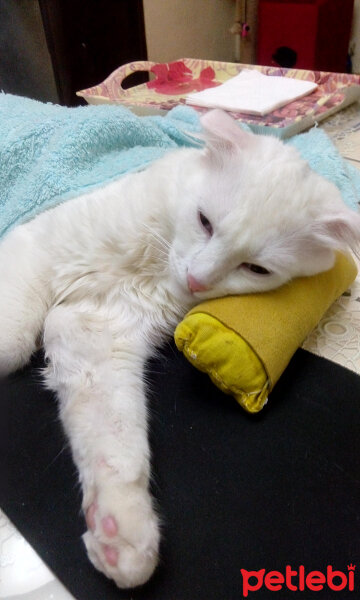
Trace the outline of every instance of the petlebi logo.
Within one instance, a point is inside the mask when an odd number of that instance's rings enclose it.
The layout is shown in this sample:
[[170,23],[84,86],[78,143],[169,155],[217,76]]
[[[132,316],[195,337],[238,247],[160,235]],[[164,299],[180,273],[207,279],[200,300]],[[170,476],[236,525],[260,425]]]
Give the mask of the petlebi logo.
[[356,565],[349,564],[345,572],[340,570],[334,569],[332,565],[328,565],[325,572],[316,570],[308,572],[302,564],[296,569],[289,565],[286,565],[285,572],[275,571],[267,571],[264,569],[249,571],[241,569],[243,584],[242,592],[244,599],[248,597],[250,592],[256,592],[264,588],[274,592],[286,589],[290,591],[312,591],[316,592],[324,589],[328,589],[340,592],[344,590],[354,591],[355,587],[355,571]]

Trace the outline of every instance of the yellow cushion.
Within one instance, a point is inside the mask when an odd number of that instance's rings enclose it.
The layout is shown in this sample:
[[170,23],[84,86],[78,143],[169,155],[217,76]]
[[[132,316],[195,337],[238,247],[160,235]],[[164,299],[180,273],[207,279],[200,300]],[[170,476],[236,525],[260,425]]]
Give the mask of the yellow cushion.
[[258,412],[264,405],[270,392],[289,362],[294,353],[317,324],[330,305],[346,290],[356,277],[357,269],[352,258],[339,253],[332,269],[314,276],[298,278],[276,290],[259,294],[249,294],[241,296],[232,296],[206,301],[193,308],[178,325],[175,332],[175,341],[177,346],[191,363],[202,371],[208,373],[212,380],[222,391],[233,395],[243,408],[250,412]]

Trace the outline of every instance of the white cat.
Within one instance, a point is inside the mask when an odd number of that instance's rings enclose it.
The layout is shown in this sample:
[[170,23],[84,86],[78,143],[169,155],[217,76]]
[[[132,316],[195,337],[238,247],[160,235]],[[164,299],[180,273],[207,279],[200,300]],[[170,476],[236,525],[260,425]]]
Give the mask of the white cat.
[[252,135],[241,130],[230,117],[219,111],[211,111],[202,119],[207,141],[206,148],[177,149],[144,170],[52,209],[12,231],[0,244],[0,370],[3,375],[24,366],[42,339],[47,359],[46,380],[48,387],[57,392],[61,418],[70,441],[83,491],[83,508],[89,529],[83,538],[92,563],[121,587],[141,585],[150,577],[158,562],[159,524],[149,492],[149,453],[143,364],[191,306],[205,298],[271,289],[297,276],[313,274],[330,268],[334,261],[334,250],[356,245],[360,237],[360,216],[345,207],[336,188],[311,170],[294,149],[273,138]]

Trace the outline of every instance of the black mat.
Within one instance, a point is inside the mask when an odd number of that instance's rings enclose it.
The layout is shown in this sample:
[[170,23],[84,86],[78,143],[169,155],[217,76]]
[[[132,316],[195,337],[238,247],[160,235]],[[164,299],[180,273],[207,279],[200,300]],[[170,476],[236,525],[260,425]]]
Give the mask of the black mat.
[[[302,351],[298,352],[272,394],[268,407],[257,417],[250,417],[230,398],[221,394],[206,377],[196,370],[170,345],[162,357],[151,362],[149,370],[153,391],[150,398],[154,480],[153,487],[163,518],[162,563],[152,581],[138,590],[120,591],[87,562],[81,538],[85,526],[80,513],[80,492],[74,467],[57,418],[56,402],[51,394],[42,388],[37,370],[41,363],[41,356],[35,357],[32,366],[3,382],[0,392],[1,452],[1,472],[0,505],[52,569],[78,600],[238,600],[243,597],[241,569],[285,571],[287,565],[326,572],[327,564],[346,573],[349,562],[359,565],[360,522],[359,517],[360,484],[359,453],[360,377],[332,363]],[[357,591],[332,592],[325,586],[323,591],[290,592],[285,588],[275,593],[264,588],[249,594],[249,598],[322,598],[353,598]],[[355,573],[355,586],[360,587],[360,573]]]

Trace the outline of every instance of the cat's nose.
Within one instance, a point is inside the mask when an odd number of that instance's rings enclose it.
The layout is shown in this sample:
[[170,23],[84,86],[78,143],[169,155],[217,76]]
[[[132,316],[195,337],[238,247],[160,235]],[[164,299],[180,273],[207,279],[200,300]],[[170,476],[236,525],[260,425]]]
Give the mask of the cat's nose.
[[209,289],[209,287],[205,285],[200,282],[189,273],[187,275],[187,281],[189,290],[193,293],[194,292],[198,292],[205,291]]

